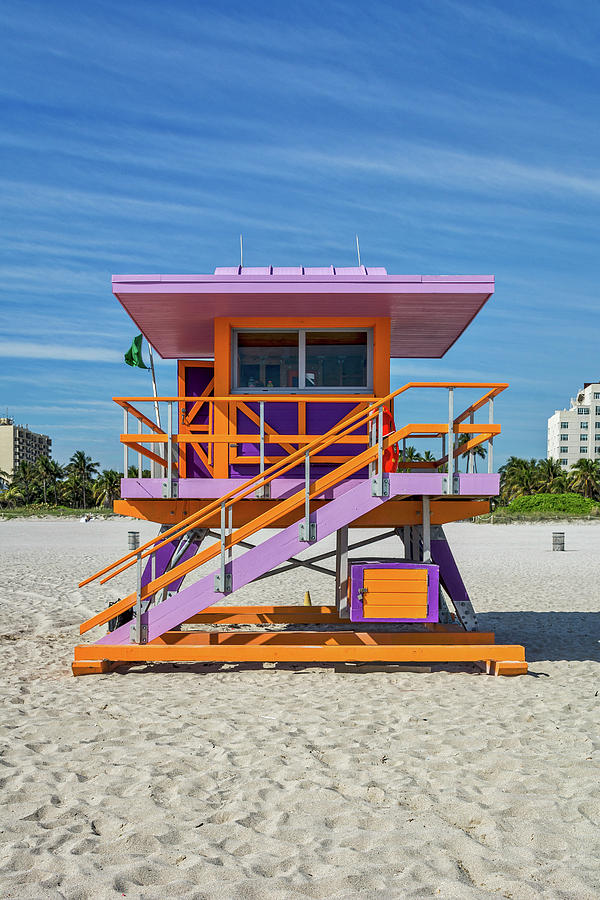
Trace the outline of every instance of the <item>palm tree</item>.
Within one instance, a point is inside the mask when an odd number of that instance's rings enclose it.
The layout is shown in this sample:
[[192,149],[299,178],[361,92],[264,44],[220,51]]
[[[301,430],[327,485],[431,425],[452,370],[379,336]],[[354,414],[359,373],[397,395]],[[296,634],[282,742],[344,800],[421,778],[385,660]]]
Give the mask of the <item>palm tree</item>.
[[[471,453],[473,456],[475,473],[477,470],[477,458],[486,458],[486,451],[482,445],[478,445],[468,450],[466,450],[460,454],[463,459],[467,457],[468,458]],[[463,432],[458,438],[457,444],[459,448],[465,445],[470,440],[472,436]]]
[[536,493],[538,484],[537,459],[528,460],[512,456],[499,470],[501,478],[501,493],[503,502],[507,503],[517,497]]
[[551,459],[540,459],[537,465],[537,490],[544,493],[559,493],[565,491],[567,486],[565,473],[559,461]]
[[83,450],[78,450],[71,456],[68,468],[82,488],[83,508],[86,508],[86,487],[89,481],[93,480],[93,476],[98,472],[99,462],[91,460],[91,457],[87,456]]
[[435,463],[437,460],[436,456],[429,450],[425,450],[421,455],[421,461]]
[[37,476],[37,472],[34,464],[26,460],[22,460],[19,464],[14,473],[12,481],[12,485],[16,487],[18,491],[22,493],[25,504],[29,503],[32,492],[34,489]]
[[[130,465],[129,464],[127,478],[139,478],[139,470],[137,465]],[[142,478],[147,478],[151,477],[151,469],[142,469]]]
[[94,497],[96,504],[100,506],[110,507],[113,501],[119,498],[120,492],[121,473],[115,470],[105,469],[99,476],[94,484]]
[[47,502],[47,485],[50,480],[51,482],[51,461],[48,456],[45,455],[38,458],[35,464],[36,473],[42,486],[43,502],[45,505]]
[[53,460],[49,460],[48,471],[48,478],[53,489],[55,507],[58,505],[58,496],[57,483],[65,477],[65,469],[57,462]]
[[600,461],[581,458],[572,465],[569,478],[571,487],[577,492],[582,494],[586,498],[597,498],[600,494]]

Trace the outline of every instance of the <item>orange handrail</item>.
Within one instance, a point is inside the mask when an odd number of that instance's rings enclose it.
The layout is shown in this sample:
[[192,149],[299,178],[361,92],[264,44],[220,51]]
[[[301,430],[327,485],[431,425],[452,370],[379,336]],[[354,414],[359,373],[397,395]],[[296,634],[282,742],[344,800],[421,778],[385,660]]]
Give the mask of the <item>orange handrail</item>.
[[[487,395],[479,400],[477,408],[509,387],[506,383],[457,382],[410,382],[383,398],[378,398],[365,409],[338,423],[323,435],[318,436],[315,440],[269,467],[262,473],[257,474],[198,512],[193,514],[155,538],[81,582],[80,588],[113,570],[111,578],[133,565],[140,554],[144,558],[179,537],[211,516],[224,504],[226,508],[249,495],[253,490],[267,485],[275,478],[295,467],[308,453],[310,458],[318,450],[340,441],[340,439],[373,420],[382,406],[387,405],[396,397],[413,388],[487,388]],[[385,448],[409,435],[404,428],[384,438]],[[464,444],[453,456],[463,453],[493,436],[484,434],[479,439]],[[265,399],[265,394],[250,398],[246,395],[230,395],[224,398],[206,398],[214,402],[232,400],[239,396],[258,400]],[[150,398],[113,398],[118,403],[143,402]],[[439,426],[433,433],[428,426],[422,428],[432,434],[449,433],[449,425]],[[193,400],[198,398],[164,397],[157,401],[176,401]],[[346,464],[342,464],[334,471],[340,475],[336,482],[347,476],[341,473]],[[370,448],[352,459],[357,461],[374,448]],[[291,402],[297,402],[298,397],[286,397]],[[359,469],[366,463],[362,462],[353,472]],[[472,411],[470,407],[460,418]]]

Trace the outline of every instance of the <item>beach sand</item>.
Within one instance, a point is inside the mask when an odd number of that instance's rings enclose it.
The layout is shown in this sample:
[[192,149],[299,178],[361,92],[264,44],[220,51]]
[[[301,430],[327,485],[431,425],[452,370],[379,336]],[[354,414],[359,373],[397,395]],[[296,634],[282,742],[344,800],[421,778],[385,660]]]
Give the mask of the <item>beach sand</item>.
[[[460,523],[446,529],[484,629],[496,630],[497,641],[525,643],[531,675],[515,678],[492,678],[465,667],[419,672],[339,666],[141,666],[126,673],[73,679],[69,668],[80,622],[132,587],[130,578],[78,591],[77,582],[127,550],[127,530],[153,536],[156,526],[115,519],[90,521],[0,520],[1,761],[1,897],[26,898],[353,898],[597,898],[600,894],[600,524],[490,526]],[[332,579],[296,572],[246,588],[243,601],[300,603],[308,587],[315,603],[332,602]],[[567,552],[551,552],[551,531],[565,530]],[[396,543],[368,551],[394,553]]]

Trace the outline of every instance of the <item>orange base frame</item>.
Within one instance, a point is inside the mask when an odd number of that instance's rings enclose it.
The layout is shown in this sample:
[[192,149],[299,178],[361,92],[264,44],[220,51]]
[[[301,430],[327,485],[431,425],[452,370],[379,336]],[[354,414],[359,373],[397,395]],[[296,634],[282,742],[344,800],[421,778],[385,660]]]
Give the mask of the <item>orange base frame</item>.
[[[74,675],[107,673],[121,664],[164,662],[202,662],[225,663],[256,662],[319,663],[330,662],[393,663],[479,663],[492,675],[514,675],[527,673],[523,646],[517,645],[495,645],[493,633],[467,632],[450,627],[434,626],[423,632],[305,631],[232,632],[220,631],[170,631],[148,644],[105,645],[89,644],[76,646],[72,669]],[[217,607],[193,617],[190,624],[338,624],[340,620],[334,607],[283,607]]]
[[[164,500],[121,500],[113,501],[114,512],[121,515],[162,524],[176,525],[187,517],[200,511],[214,501],[206,499]],[[401,500],[390,500],[373,511],[351,523],[351,527],[364,528],[378,528],[422,524],[422,501],[415,499]],[[451,499],[440,499],[431,501],[431,524],[438,525],[486,514],[490,509],[489,500]],[[233,508],[233,526],[237,528],[247,524],[259,515],[269,510],[280,501],[252,500],[240,500]],[[286,527],[298,520],[295,511],[268,527]],[[220,527],[220,515],[218,511],[204,524],[212,528]],[[330,501],[311,501],[311,510],[314,511]]]

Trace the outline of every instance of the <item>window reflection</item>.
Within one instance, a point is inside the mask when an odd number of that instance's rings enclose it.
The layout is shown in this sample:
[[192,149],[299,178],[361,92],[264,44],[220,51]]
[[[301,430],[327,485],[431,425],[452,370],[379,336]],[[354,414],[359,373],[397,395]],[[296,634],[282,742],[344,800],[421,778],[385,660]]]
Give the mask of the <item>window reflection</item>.
[[238,353],[238,387],[254,389],[273,388],[298,388],[298,352],[299,336],[297,331],[286,332],[271,330],[269,331],[257,331],[239,332],[237,337]]
[[367,331],[306,331],[305,387],[367,387]]

